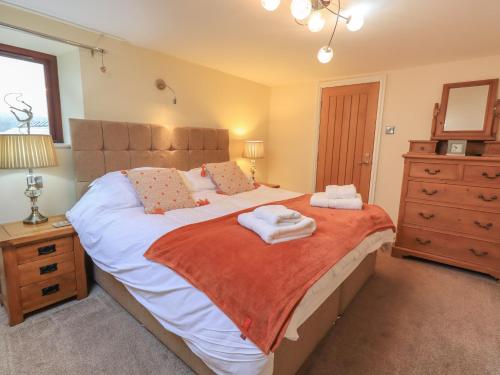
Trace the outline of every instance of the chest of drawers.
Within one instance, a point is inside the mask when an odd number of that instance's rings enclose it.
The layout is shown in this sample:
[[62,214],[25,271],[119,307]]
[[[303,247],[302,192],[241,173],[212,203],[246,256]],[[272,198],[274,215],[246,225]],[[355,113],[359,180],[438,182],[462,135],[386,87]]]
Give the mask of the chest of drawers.
[[391,254],[395,256],[415,256],[489,274],[497,279],[500,279],[500,157],[461,157],[427,154],[408,153],[404,155],[405,165],[400,205],[396,243]]
[[59,228],[52,227],[52,223],[63,219],[63,217],[54,217],[49,219],[48,223],[36,225],[26,225],[22,223],[11,223],[0,226],[0,301],[4,306],[9,316],[9,325],[15,325],[23,321],[25,314],[75,296],[79,299],[87,297],[87,282],[85,268],[84,253],[74,229],[70,226]]

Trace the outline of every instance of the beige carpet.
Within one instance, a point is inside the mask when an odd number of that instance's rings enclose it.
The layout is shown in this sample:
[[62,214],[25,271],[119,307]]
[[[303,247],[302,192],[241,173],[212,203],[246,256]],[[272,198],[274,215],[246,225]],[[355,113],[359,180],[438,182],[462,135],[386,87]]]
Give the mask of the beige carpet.
[[[500,284],[484,276],[426,262],[391,258],[386,254],[380,254],[377,265],[377,274],[371,279],[301,370],[299,374],[336,374],[340,375],[359,374],[465,374],[469,375],[500,374]],[[28,318],[23,324],[9,328],[4,313],[0,308],[0,374],[16,375],[25,374],[193,374],[190,370],[99,288],[95,287],[88,299],[64,304]]]

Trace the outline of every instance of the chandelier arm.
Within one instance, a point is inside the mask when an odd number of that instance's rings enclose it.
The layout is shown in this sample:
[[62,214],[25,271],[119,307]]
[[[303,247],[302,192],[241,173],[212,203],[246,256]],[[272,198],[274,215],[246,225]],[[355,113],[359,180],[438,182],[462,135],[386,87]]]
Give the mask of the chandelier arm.
[[350,20],[350,17],[342,16],[344,15],[340,14],[340,6],[338,12],[335,11],[330,9],[330,8],[325,7],[324,9],[325,9],[336,16],[341,18],[347,22]]
[[340,0],[338,0],[338,11],[334,28],[331,35],[328,45],[329,46],[331,47],[332,42],[337,28],[340,16],[340,11],[341,7]]

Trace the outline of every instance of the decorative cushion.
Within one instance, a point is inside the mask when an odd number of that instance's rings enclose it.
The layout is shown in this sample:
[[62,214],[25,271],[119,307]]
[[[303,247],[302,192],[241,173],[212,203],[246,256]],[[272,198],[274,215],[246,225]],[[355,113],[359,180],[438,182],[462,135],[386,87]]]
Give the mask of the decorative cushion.
[[213,182],[210,177],[206,175],[202,177],[201,171],[202,173],[202,168],[195,168],[188,171],[181,171],[179,172],[183,178],[186,184],[191,192],[197,192],[209,190],[216,190],[216,186]]
[[176,169],[172,168],[150,168],[146,169],[137,169],[126,171],[127,176],[134,187],[144,207],[146,213],[151,214],[162,214],[170,210],[184,208],[191,208],[196,206],[186,185]]
[[215,184],[220,192],[228,195],[232,195],[243,192],[253,190],[255,185],[247,178],[236,162],[232,161],[227,162],[219,163],[209,163],[205,165],[205,168],[212,180]]

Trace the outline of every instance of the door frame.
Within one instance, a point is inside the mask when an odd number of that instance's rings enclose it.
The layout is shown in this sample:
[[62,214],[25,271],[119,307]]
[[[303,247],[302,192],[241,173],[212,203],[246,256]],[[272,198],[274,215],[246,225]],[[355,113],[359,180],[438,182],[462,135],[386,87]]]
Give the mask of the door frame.
[[384,74],[377,75],[363,76],[338,80],[332,80],[319,82],[318,89],[316,114],[315,124],[316,122],[314,138],[313,153],[315,158],[312,184],[314,192],[316,187],[317,160],[318,154],[320,130],[322,91],[324,88],[353,85],[367,83],[380,83],[377,111],[374,145],[372,157],[372,166],[370,180],[370,185],[368,202],[373,203],[375,198],[376,182],[379,161],[381,134],[382,136],[382,128],[383,111],[387,76]]

